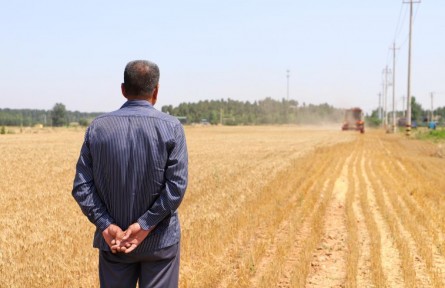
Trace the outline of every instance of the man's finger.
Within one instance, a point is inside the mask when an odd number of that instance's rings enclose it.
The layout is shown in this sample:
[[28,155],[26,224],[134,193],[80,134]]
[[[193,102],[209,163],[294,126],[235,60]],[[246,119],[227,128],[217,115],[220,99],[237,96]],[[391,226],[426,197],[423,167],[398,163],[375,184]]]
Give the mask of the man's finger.
[[132,233],[131,229],[129,229],[125,231],[123,237],[122,236],[122,241],[127,240],[132,234]]
[[125,250],[126,255],[127,254],[131,252],[136,249],[137,245],[135,244],[131,244],[131,246]]
[[110,248],[113,250],[117,250],[117,252],[120,247],[120,245],[112,245]]

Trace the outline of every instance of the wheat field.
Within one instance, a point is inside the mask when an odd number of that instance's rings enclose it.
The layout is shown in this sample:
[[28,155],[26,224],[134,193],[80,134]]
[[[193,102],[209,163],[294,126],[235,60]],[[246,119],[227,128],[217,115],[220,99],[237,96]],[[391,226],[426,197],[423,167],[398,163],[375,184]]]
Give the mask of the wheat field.
[[[189,153],[189,186],[179,211],[182,229],[180,287],[445,287],[445,159],[436,157],[437,145],[370,130],[365,133],[342,132],[337,128],[283,126],[277,127],[190,127],[185,127]],[[0,136],[0,287],[98,287],[97,252],[92,246],[93,227],[81,213],[71,194],[75,165],[83,139],[84,129],[26,130],[22,133]]]

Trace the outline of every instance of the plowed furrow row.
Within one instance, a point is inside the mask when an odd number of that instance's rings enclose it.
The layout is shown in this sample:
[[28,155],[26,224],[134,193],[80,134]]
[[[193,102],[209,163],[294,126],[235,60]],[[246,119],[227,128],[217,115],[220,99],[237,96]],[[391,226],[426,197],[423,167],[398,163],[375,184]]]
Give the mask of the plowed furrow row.
[[[352,168],[352,174],[350,179],[353,179],[354,187],[354,197],[352,200],[352,209],[356,219],[357,219],[357,225],[358,235],[357,239],[358,241],[357,245],[359,250],[358,255],[357,279],[356,283],[352,282],[346,287],[372,287],[373,283],[371,269],[371,239],[370,232],[367,228],[365,217],[366,217],[360,201],[361,189],[360,183],[358,175],[359,171],[358,167],[358,163],[363,154],[361,152],[354,162],[354,166]],[[355,245],[351,242],[351,246]],[[353,266],[353,263],[349,264]]]
[[[347,236],[347,232],[345,214],[345,200],[349,185],[348,180],[348,171],[352,156],[348,156],[342,167],[338,168],[342,171],[336,178],[333,189],[331,198],[327,206],[325,215],[323,220],[324,224],[321,240],[317,248],[313,253],[313,258],[311,264],[311,270],[306,283],[306,288],[323,286],[328,287],[342,287],[345,282],[346,274]],[[338,169],[334,170],[333,176],[336,176]]]
[[[301,254],[303,253],[304,245],[304,239],[310,238],[313,231],[313,220],[315,212],[319,209],[327,189],[326,182],[324,186],[320,191],[318,199],[319,199],[311,209],[306,209],[310,206],[306,206],[304,213],[303,210],[299,217],[291,217],[294,219],[289,219],[289,223],[294,223],[288,231],[288,234],[280,239],[281,244],[278,249],[281,250],[282,254],[280,261],[272,261],[275,263],[269,263],[266,275],[268,276],[262,283],[261,287],[270,287],[265,284],[268,283],[278,283],[276,287],[291,287],[292,276],[292,272],[294,268],[301,259]],[[318,187],[313,187],[311,191],[318,191]],[[279,273],[273,273],[274,270]]]
[[[375,205],[373,192],[369,189],[369,185],[364,178],[363,173],[367,173],[360,166],[361,160],[357,171],[359,186],[359,197],[360,205],[364,215],[364,219],[366,224],[366,228],[369,232],[371,246],[370,257],[370,268],[372,283],[377,287],[382,287],[385,285],[386,281],[381,261],[381,251],[382,247],[381,240],[383,231],[379,228],[378,221],[375,217],[379,217],[376,205]],[[362,157],[364,157],[362,153]]]
[[[400,223],[401,231],[404,231],[405,239],[410,242],[409,249],[414,256],[414,265],[416,272],[418,285],[432,285],[435,287],[443,287],[442,276],[435,271],[433,261],[432,239],[429,235],[432,227],[428,229],[420,223],[430,223],[425,221],[424,216],[406,197],[402,197],[404,191],[399,191],[396,187],[394,192],[389,192],[388,188],[394,187],[392,183],[388,183],[387,179],[382,179],[382,181],[387,186],[382,191],[386,191],[385,195],[389,200],[393,208],[397,214],[397,221]],[[387,166],[382,163],[381,169],[385,175],[390,175],[392,174]],[[413,205],[407,205],[408,203]]]
[[[320,167],[315,160],[310,162],[317,163],[314,167],[314,170],[309,170],[311,175],[299,183],[299,185],[294,187],[294,193],[288,202],[289,207],[285,216],[279,225],[280,229],[271,236],[273,240],[268,247],[266,254],[261,260],[254,276],[251,281],[252,287],[270,287],[270,283],[276,283],[279,276],[283,271],[286,271],[285,265],[287,258],[293,259],[294,253],[288,253],[292,249],[298,249],[300,242],[298,239],[304,239],[309,236],[311,232],[309,220],[313,212],[320,204],[324,197],[320,197],[326,189],[322,189],[320,194],[316,193],[319,188],[319,183],[318,179],[325,177],[326,169],[331,163],[331,161],[325,161]],[[298,202],[298,206],[294,205]]]
[[403,266],[404,260],[410,260],[410,254],[405,255],[400,251],[405,249],[406,243],[401,238],[396,226],[394,224],[394,214],[388,206],[382,194],[384,188],[379,183],[379,179],[374,172],[372,160],[377,158],[375,154],[371,148],[370,150],[365,150],[365,155],[360,164],[364,180],[370,192],[371,197],[369,197],[370,204],[374,207],[374,215],[377,226],[381,232],[381,261],[384,274],[387,281],[387,285],[391,287],[410,287],[405,283],[412,283],[405,276],[413,275],[413,273],[403,273],[403,271],[414,272],[412,265],[407,265]]
[[365,260],[369,258],[369,241],[367,241],[369,237],[366,233],[366,228],[363,224],[363,215],[357,205],[357,200],[356,199],[358,187],[358,182],[355,176],[358,158],[357,147],[355,147],[355,150],[352,156],[351,163],[348,167],[348,173],[347,177],[349,182],[345,201],[346,213],[347,235],[347,247],[348,249],[346,259],[346,274],[345,287],[362,287],[369,286],[369,282],[365,284],[364,279],[366,275],[367,267]]
[[[331,148],[321,150],[315,161],[323,172],[322,177],[318,179],[317,184],[312,191],[306,191],[315,195],[320,200],[317,206],[307,207],[305,209],[310,216],[308,220],[310,231],[311,233],[305,237],[293,237],[292,241],[299,244],[294,244],[289,252],[289,257],[286,258],[285,268],[277,283],[275,287],[302,287],[305,285],[307,276],[310,271],[310,265],[313,255],[313,251],[317,246],[322,235],[326,209],[331,201],[331,197],[336,177],[340,172],[344,161],[342,156],[338,157],[332,157]],[[344,145],[339,145],[334,148],[337,151],[344,151]],[[321,163],[331,163],[323,168]]]

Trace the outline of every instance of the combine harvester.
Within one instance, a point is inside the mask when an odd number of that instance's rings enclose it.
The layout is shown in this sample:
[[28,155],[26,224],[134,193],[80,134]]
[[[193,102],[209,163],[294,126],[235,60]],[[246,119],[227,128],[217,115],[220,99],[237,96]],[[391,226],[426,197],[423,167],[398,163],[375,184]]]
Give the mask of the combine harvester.
[[345,110],[345,114],[344,121],[342,128],[343,131],[350,130],[360,131],[360,133],[364,133],[364,118],[363,111],[359,108],[351,108],[353,109],[349,109]]

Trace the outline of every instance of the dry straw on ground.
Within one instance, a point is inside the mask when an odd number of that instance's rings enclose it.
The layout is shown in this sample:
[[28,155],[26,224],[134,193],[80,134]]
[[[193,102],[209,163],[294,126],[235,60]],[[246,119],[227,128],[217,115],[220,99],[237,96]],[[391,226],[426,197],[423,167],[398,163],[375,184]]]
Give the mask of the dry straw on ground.
[[[370,130],[365,134],[311,127],[208,127],[186,127],[190,159],[190,184],[180,210],[183,234],[182,241],[180,287],[442,287],[445,283],[445,199],[444,158],[430,157],[438,150],[436,145]],[[83,131],[62,129],[0,136],[0,243],[0,287],[98,287],[97,270],[97,252],[92,247],[93,227],[82,214],[70,195],[75,165],[83,138]]]

